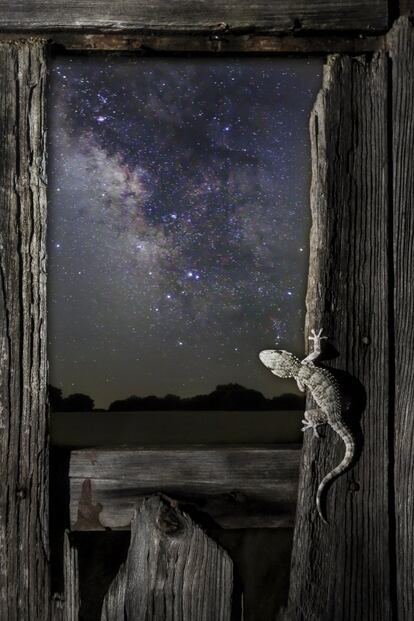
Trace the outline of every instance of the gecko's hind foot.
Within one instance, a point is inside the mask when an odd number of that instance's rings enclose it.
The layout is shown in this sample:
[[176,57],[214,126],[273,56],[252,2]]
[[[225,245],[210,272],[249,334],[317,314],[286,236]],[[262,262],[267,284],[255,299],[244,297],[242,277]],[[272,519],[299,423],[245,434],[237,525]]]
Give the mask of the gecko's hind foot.
[[304,432],[311,428],[313,431],[313,436],[317,438],[321,438],[321,437],[317,429],[320,424],[313,424],[310,422],[306,420],[302,420],[303,425],[305,426],[300,429]]
[[324,416],[321,412],[316,409],[312,409],[314,410],[309,410],[305,411],[304,415],[304,419],[302,419],[302,423],[304,426],[302,429],[303,432],[312,428],[314,437],[321,438],[321,435],[319,434],[318,427],[325,424],[326,420]]

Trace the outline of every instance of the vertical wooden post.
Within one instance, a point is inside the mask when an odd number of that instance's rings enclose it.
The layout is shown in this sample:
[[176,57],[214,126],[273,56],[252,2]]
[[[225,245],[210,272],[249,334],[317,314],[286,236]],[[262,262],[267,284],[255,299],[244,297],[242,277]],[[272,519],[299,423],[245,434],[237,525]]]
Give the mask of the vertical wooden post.
[[393,214],[395,357],[395,508],[396,533],[396,584],[399,621],[408,621],[414,618],[414,437],[414,221],[414,28],[407,18],[399,18],[388,36],[391,61],[392,87]]
[[48,453],[46,387],[46,284],[45,261],[46,188],[45,167],[45,45],[36,39],[12,43],[0,43],[0,352],[1,361],[0,408],[0,619],[25,621],[46,620],[49,615],[48,545]]
[[327,511],[330,525],[323,524],[316,512],[315,499],[317,486],[325,474],[340,462],[344,452],[343,443],[329,427],[321,441],[305,433],[293,550],[290,595],[286,618],[295,621],[386,621],[391,619],[389,548],[389,444],[388,421],[389,410],[388,281],[388,209],[387,58],[382,52],[371,59],[336,56],[329,58],[325,71],[323,88],[318,97],[310,121],[312,149],[312,180],[311,197],[312,217],[310,271],[307,301],[307,334],[312,327],[325,329],[339,353],[332,365],[346,371],[362,384],[366,392],[366,405],[360,422],[364,439],[363,453],[354,469],[336,481],[328,492]]
[[70,541],[70,532],[65,530],[64,539],[64,552],[63,550],[64,561],[64,621],[78,621],[80,605],[79,584],[79,575],[78,552],[77,547]]
[[131,526],[131,542],[126,563],[120,569],[105,598],[102,611],[102,621],[146,620],[185,621],[207,620],[212,621],[230,621],[231,617],[233,581],[233,570],[231,558],[185,514],[159,496],[152,496],[143,502]]

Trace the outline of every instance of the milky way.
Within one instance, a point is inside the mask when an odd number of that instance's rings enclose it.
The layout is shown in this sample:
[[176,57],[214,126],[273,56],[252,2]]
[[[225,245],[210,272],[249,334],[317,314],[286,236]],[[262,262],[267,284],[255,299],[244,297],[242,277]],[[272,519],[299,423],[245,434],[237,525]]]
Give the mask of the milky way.
[[68,392],[87,392],[103,408],[112,400],[129,396],[173,393],[185,396],[211,391],[219,383],[237,382],[272,396],[294,387],[274,379],[256,358],[260,349],[276,346],[303,351],[304,296],[308,258],[310,160],[308,138],[308,117],[320,83],[321,60],[277,59],[182,59],[102,57],[57,57],[51,66],[49,100],[49,342],[50,382]]

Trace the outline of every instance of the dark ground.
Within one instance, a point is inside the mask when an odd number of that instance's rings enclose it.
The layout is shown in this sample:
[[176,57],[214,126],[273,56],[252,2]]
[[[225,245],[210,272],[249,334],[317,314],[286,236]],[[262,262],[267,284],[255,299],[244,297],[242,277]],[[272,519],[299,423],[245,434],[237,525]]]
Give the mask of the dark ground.
[[58,412],[51,414],[51,441],[53,446],[80,448],[85,447],[131,445],[218,444],[264,444],[273,443],[282,444],[302,444],[301,421],[303,411],[247,411],[243,412],[203,411],[190,412],[174,411],[142,411],[138,412]]

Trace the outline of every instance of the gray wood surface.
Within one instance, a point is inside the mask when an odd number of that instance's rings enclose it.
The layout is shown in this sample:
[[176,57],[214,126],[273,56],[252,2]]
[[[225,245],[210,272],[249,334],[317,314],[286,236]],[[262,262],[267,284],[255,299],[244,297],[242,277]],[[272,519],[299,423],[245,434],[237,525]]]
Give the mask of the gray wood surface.
[[395,479],[396,561],[396,587],[398,606],[398,619],[405,621],[414,619],[414,500],[413,496],[414,482],[414,455],[413,451],[414,433],[414,227],[414,41],[414,29],[408,19],[401,18],[394,27],[389,37],[392,66],[392,120],[393,186],[394,281],[395,391]]
[[152,496],[141,505],[133,522],[131,532],[131,541],[127,559],[112,583],[105,598],[102,610],[101,621],[148,621],[192,621],[205,619],[211,621],[230,621],[233,584],[233,566],[230,557],[191,520],[188,515],[178,510],[174,504],[158,496]]
[[65,621],[65,608],[64,599],[62,594],[54,593],[52,597],[51,604],[51,621]]
[[175,0],[171,2],[164,0],[126,0],[116,2],[109,0],[55,0],[51,3],[44,0],[16,0],[12,3],[7,0],[0,0],[0,30],[18,31],[79,30],[105,31],[131,30],[184,32],[207,31],[227,32],[232,31],[254,31],[277,32],[338,30],[343,31],[369,31],[386,30],[388,25],[388,4],[386,0],[275,0],[257,0],[253,3],[248,0]]
[[[323,328],[340,356],[325,364],[345,371],[362,384],[367,395],[361,394],[356,383],[350,392],[356,411],[363,408],[360,424],[364,439],[362,454],[356,466],[332,485],[327,495],[327,513],[330,525],[324,524],[317,515],[315,504],[316,489],[323,476],[339,463],[344,453],[343,443],[329,427],[322,441],[305,434],[293,549],[289,604],[285,619],[313,621],[386,621],[392,618],[390,587],[390,574],[388,469],[389,363],[388,326],[388,241],[387,62],[384,53],[369,59],[340,56],[330,57],[325,68],[323,88],[317,99],[310,121],[312,160],[311,206],[312,214],[310,272],[308,285],[306,334],[312,327]],[[356,415],[352,426],[357,430]]]
[[156,492],[162,492],[207,514],[218,524],[225,528],[270,527],[293,526],[299,469],[300,450],[294,449],[258,448],[210,448],[188,447],[183,449],[87,450],[72,452],[70,467],[70,505],[71,529],[76,530],[129,529],[135,503],[141,502],[144,496]]
[[[52,44],[71,52],[87,51],[118,52],[124,51],[147,55],[158,53],[206,53],[216,55],[232,53],[237,54],[308,53],[340,53],[357,54],[385,49],[386,41],[386,34],[350,32],[346,34],[329,32],[320,32],[283,34],[279,36],[274,34],[259,34],[209,33],[190,34],[186,33],[125,33],[121,31],[95,34],[80,32],[56,32],[43,34]],[[18,33],[0,32],[0,40],[20,39],[26,37],[27,33]]]
[[64,571],[64,621],[78,621],[79,617],[80,600],[79,587],[79,574],[78,551],[75,545],[72,544],[70,537],[70,532],[66,530],[64,537],[64,551],[63,549],[64,561],[63,565]]
[[[63,566],[64,588],[63,593],[54,593],[51,602],[51,621],[79,621],[80,600],[78,550],[71,540],[71,532],[66,530],[64,534],[63,543],[63,549],[61,553],[63,557]],[[53,570],[57,569],[52,564]]]
[[0,314],[1,404],[0,459],[1,484],[0,489],[0,619],[17,619],[22,620],[47,619],[49,612],[48,556],[48,455],[46,393],[46,345],[45,322],[46,313],[45,238],[46,205],[44,96],[46,67],[43,42],[33,41],[0,45]]

